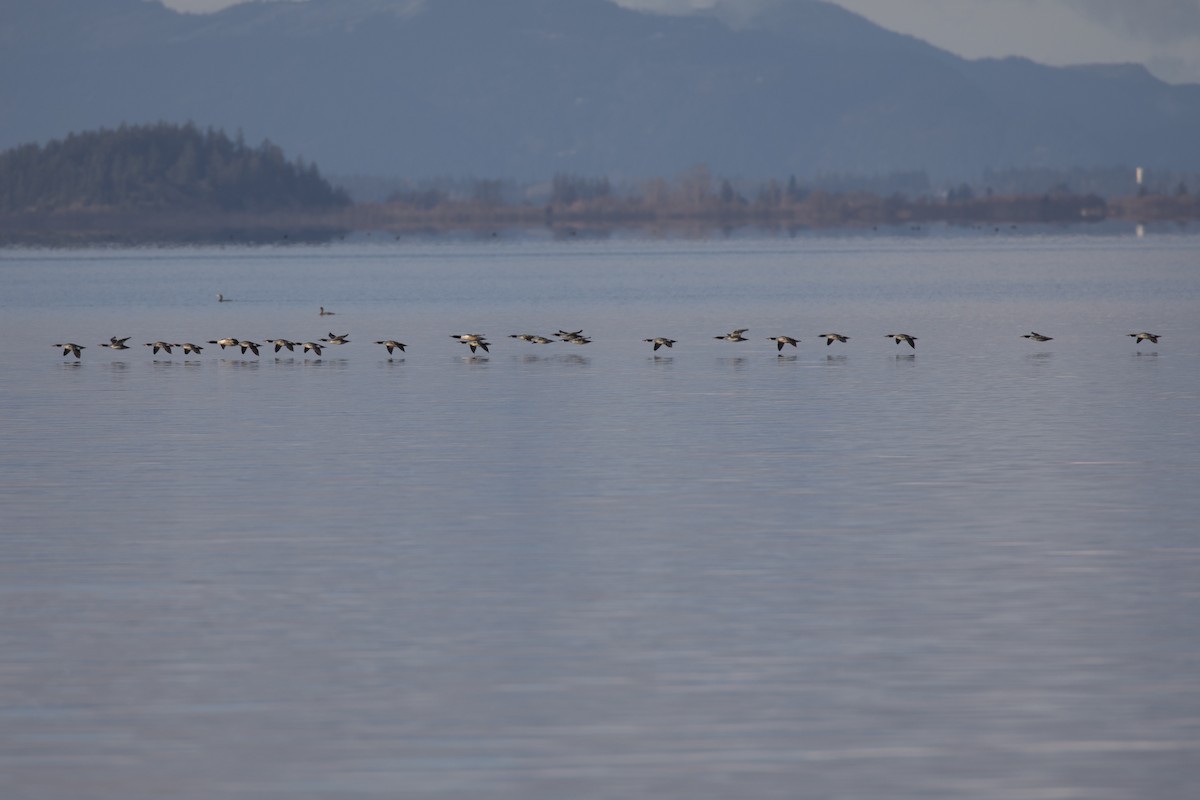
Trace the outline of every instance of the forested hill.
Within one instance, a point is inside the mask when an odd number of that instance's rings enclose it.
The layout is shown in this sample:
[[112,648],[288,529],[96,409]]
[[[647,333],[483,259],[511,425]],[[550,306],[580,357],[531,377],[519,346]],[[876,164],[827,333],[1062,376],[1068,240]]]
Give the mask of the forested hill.
[[72,134],[63,140],[19,146],[0,154],[0,211],[13,212],[73,209],[258,212],[328,209],[350,204],[347,195],[323,178],[314,164],[287,160],[279,147],[267,141],[254,148],[213,129],[202,130],[193,124],[181,125],[162,123]]

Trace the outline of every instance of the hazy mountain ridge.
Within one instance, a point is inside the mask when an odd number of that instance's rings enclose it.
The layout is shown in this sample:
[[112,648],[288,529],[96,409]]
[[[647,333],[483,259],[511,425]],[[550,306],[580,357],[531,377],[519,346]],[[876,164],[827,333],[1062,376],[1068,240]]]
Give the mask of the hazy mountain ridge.
[[973,175],[988,167],[1134,164],[1200,169],[1200,86],[1170,86],[1132,65],[1050,68],[1021,59],[967,61],[907,36],[892,34],[834,5],[798,0],[747,19],[731,20],[722,9],[685,18],[630,12],[604,0],[315,0],[303,3],[252,3],[207,16],[181,15],[142,0],[12,0],[0,21],[0,72],[13,77],[0,84],[0,147],[64,136],[69,132],[129,122],[186,121],[243,131],[250,142],[269,137],[291,154],[317,161],[324,172],[409,175],[497,175],[529,179],[561,172],[623,176],[670,175],[701,162],[724,174],[749,176],[926,169],[940,175]]

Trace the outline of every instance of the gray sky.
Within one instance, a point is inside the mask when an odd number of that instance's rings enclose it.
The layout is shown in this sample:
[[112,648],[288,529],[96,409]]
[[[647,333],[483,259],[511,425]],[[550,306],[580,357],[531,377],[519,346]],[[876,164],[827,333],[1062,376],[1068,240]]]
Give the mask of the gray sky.
[[[1200,0],[835,0],[836,3],[889,29],[911,35],[968,58],[1020,55],[1051,65],[1140,62],[1166,81],[1200,83]],[[614,0],[625,7],[681,13],[693,8],[711,6],[717,0]],[[169,7],[188,12],[214,11],[246,0],[161,0]],[[762,0],[723,0],[728,3],[754,3]]]

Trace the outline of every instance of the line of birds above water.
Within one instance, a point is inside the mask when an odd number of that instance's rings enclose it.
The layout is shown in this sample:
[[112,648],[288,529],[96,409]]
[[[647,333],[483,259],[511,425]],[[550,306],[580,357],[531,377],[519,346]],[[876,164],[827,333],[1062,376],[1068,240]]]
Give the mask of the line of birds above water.
[[[327,336],[315,341],[294,341],[283,338],[267,338],[264,343],[237,337],[208,340],[206,344],[217,345],[222,349],[237,348],[244,354],[251,351],[255,356],[260,356],[260,348],[273,346],[275,354],[285,349],[293,353],[298,346],[304,354],[311,352],[320,357],[326,347],[350,344],[349,334],[336,335],[331,330]],[[581,345],[589,344],[593,341],[580,330],[573,331],[559,330],[550,337],[532,334],[510,334],[509,337],[535,344],[550,344],[560,342]],[[160,340],[144,343],[156,355],[161,351],[173,355],[173,348],[181,348],[184,355],[202,353],[204,346],[189,342],[169,342]],[[473,355],[479,348],[489,353],[491,344],[484,333],[451,334],[450,337],[467,346]],[[86,346],[71,342],[57,343],[53,346],[62,349],[63,356],[72,355],[79,360]],[[786,346],[797,347],[801,339],[785,335],[766,337],[775,343],[778,353]],[[643,342],[651,344],[654,352],[663,347],[672,348],[678,340],[661,336],[645,338]],[[906,344],[915,350],[918,337],[905,333],[889,333],[884,336],[894,340],[897,345]],[[396,350],[406,352],[406,344],[396,339],[373,340],[375,344],[384,346],[390,357]],[[732,342],[750,341],[744,335],[749,328],[741,328],[712,338]],[[108,341],[97,346],[118,351],[131,349],[126,343],[131,337],[120,338],[114,336]],[[1128,334],[1138,345],[1145,341],[1158,344],[1161,335],[1142,331]],[[817,335],[828,346],[835,342],[848,343],[850,336],[832,332]],[[1040,343],[1051,341],[1055,338],[1033,331],[1021,337]]]

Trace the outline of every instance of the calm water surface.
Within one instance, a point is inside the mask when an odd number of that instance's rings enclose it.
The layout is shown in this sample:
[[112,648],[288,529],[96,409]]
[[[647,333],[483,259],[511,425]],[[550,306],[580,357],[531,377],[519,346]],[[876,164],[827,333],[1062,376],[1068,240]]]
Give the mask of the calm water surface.
[[[1200,793],[1200,236],[950,235],[817,236],[701,241],[352,242],[322,248],[0,251],[0,783],[5,800],[468,798],[984,798],[1182,800]],[[286,352],[152,355],[142,342],[282,337],[312,341],[333,332],[353,340],[316,358]],[[593,344],[533,346],[507,335],[584,328]],[[485,332],[494,346],[474,358],[448,334]],[[79,362],[50,346],[68,339],[88,346]],[[894,330],[919,336],[916,351],[884,337]],[[1124,336],[1142,329],[1164,334],[1157,347]],[[640,340],[657,335],[679,340],[656,354]],[[132,337],[125,353],[97,347],[111,336]],[[778,356],[768,335],[802,339]],[[376,338],[408,343],[390,359]],[[827,330],[851,335],[849,344],[824,345]],[[712,338],[747,326],[747,343]],[[1055,338],[1041,345],[1020,338],[1033,329]]]

